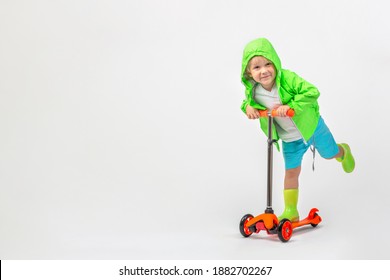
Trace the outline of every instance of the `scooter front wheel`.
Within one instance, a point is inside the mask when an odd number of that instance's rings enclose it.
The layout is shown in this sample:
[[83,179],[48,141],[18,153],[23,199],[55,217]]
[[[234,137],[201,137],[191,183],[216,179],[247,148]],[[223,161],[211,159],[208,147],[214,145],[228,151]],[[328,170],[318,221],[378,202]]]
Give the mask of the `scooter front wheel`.
[[249,237],[253,232],[247,227],[247,223],[253,218],[253,215],[249,214],[247,214],[242,217],[242,218],[239,225],[240,233],[245,237]]
[[283,242],[285,242],[289,241],[292,235],[293,231],[292,224],[290,220],[286,219],[282,219],[279,224],[278,227],[278,235],[279,239]]

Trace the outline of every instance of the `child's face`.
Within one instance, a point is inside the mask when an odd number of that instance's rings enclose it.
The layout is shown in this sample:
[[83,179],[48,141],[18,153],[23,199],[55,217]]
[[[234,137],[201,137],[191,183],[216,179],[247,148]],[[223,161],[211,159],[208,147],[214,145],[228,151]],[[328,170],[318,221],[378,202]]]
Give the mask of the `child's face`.
[[274,84],[276,73],[275,67],[274,66],[272,62],[265,58],[261,56],[256,56],[251,59],[249,63],[249,73],[250,77],[254,79],[254,80],[262,85],[262,87],[269,91],[271,91]]

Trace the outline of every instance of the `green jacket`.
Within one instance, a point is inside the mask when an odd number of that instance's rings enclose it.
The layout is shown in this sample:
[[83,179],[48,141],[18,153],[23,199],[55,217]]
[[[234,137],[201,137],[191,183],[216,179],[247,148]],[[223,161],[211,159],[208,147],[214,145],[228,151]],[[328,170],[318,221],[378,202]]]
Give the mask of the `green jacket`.
[[[276,69],[276,84],[282,104],[286,104],[296,112],[292,119],[306,142],[313,134],[317,126],[320,116],[317,100],[320,94],[317,88],[293,72],[282,68],[280,59],[270,42],[264,38],[259,38],[248,43],[244,50],[242,62],[241,80],[245,87],[245,98],[241,106],[241,110],[246,114],[246,108],[248,104],[252,107],[263,110],[267,109],[261,104],[257,103],[254,99],[254,89],[257,83],[245,75],[247,66],[251,58],[255,56],[262,56],[273,62]],[[261,128],[266,135],[268,135],[268,122],[266,118],[260,118],[260,122]],[[275,128],[273,128],[273,138],[279,141],[279,137]]]

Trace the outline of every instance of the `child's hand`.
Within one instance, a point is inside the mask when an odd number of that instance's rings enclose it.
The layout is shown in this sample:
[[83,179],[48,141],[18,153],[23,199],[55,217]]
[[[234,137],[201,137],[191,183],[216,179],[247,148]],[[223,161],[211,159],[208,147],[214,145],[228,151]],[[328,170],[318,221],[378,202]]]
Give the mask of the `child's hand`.
[[287,115],[287,111],[291,108],[287,105],[284,105],[280,106],[276,109],[277,115],[281,117],[286,117]]
[[247,105],[246,110],[246,114],[249,119],[258,119],[260,116],[260,114],[258,110],[254,108],[249,105]]

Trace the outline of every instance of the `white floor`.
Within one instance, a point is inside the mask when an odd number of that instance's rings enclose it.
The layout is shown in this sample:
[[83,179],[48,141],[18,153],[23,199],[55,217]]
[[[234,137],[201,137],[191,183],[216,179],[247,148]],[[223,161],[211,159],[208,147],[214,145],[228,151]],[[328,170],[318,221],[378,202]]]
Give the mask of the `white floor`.
[[[320,212],[324,221],[315,228],[310,226],[295,229],[291,240],[286,243],[281,243],[276,235],[268,235],[264,232],[245,238],[240,235],[238,227],[239,220],[244,213],[234,212],[225,207],[224,211],[218,210],[209,213],[199,210],[199,215],[192,214],[187,217],[181,213],[164,218],[157,214],[135,218],[130,215],[123,214],[119,217],[101,217],[100,221],[96,219],[86,220],[82,223],[78,222],[70,222],[70,217],[53,217],[49,224],[38,224],[42,222],[38,217],[24,220],[24,224],[19,224],[19,231],[15,233],[9,224],[3,224],[0,242],[0,259],[7,259],[120,259],[147,260],[158,259],[165,260],[172,259],[195,260],[218,259],[267,259],[282,260],[286,259],[341,260],[345,259],[362,260],[390,259],[390,247],[388,237],[389,226],[379,208],[370,209],[373,215],[349,209],[334,211],[328,208]],[[72,218],[77,220],[76,213]]]

